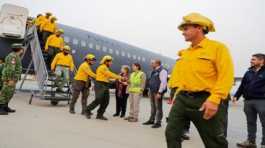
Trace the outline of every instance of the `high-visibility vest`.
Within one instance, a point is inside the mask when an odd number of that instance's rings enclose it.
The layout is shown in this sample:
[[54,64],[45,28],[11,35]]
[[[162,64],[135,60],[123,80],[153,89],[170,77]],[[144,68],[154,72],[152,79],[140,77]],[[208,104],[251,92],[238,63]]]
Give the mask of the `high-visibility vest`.
[[142,78],[141,78],[143,74],[143,72],[141,71],[137,71],[139,72],[133,72],[130,77],[130,86],[128,90],[129,92],[136,93],[141,93],[142,87],[141,89]]

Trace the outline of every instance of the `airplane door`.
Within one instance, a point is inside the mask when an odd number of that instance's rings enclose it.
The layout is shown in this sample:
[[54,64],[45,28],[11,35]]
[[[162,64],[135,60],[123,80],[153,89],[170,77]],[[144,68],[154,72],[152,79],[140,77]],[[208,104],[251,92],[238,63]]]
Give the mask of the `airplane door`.
[[28,15],[29,14],[28,9],[14,5],[10,4],[4,4],[1,9],[0,14],[0,36],[3,37],[12,38],[23,39],[25,34],[26,27],[26,23]]

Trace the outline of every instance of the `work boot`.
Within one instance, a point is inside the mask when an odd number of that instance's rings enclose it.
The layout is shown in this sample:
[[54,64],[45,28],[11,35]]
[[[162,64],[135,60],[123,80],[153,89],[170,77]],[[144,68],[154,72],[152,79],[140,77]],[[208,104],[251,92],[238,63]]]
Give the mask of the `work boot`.
[[96,119],[103,120],[107,121],[108,119],[102,115],[98,115],[96,118]]
[[241,148],[256,148],[257,146],[255,142],[256,141],[245,140],[247,141],[240,142],[242,143],[237,143],[237,146]]
[[118,117],[119,115],[120,114],[117,113],[113,114],[113,117]]
[[8,113],[5,108],[5,105],[2,105],[1,103],[0,108],[0,115],[8,115]]
[[161,127],[161,123],[157,123],[153,124],[152,128],[160,128]]
[[138,119],[134,118],[132,118],[127,121],[129,122],[138,122]]
[[71,107],[69,111],[71,114],[75,114],[75,110],[72,108]]
[[143,125],[153,125],[154,123],[154,121],[148,120],[148,121],[143,123]]
[[189,132],[184,132],[182,136],[181,135],[182,140],[190,140],[190,136],[189,135],[188,136]]
[[16,110],[9,108],[8,104],[5,104],[4,109],[5,107],[5,109],[8,113],[12,113],[16,112]]
[[69,111],[71,114],[75,114],[75,108],[73,103],[71,103],[70,102]]
[[87,119],[91,119],[92,114],[90,110],[87,110],[85,113],[85,114],[87,118]]
[[129,120],[134,118],[129,116],[127,117],[125,117],[124,120]]
[[125,117],[125,113],[122,113],[120,116],[120,118],[124,118]]
[[85,113],[85,110],[82,109],[81,114],[84,115],[85,115],[86,111]]
[[83,102],[83,99],[82,102],[82,109],[81,114],[83,115],[87,114],[86,113],[87,102]]

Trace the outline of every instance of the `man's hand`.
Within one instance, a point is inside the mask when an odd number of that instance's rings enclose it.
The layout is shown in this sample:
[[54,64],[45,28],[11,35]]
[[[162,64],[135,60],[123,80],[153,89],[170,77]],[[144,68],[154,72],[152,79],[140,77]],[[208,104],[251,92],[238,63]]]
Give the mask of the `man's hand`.
[[238,100],[237,97],[232,96],[234,97],[231,98],[233,103],[235,104],[237,101]]
[[155,98],[157,100],[161,99],[162,95],[160,93],[156,93]]
[[209,120],[210,119],[217,113],[218,109],[218,105],[214,103],[207,100],[208,101],[205,101],[199,110],[201,111],[205,111],[204,112],[203,118],[206,120]]
[[9,80],[8,83],[9,86],[13,86],[16,85],[16,81],[14,80]]

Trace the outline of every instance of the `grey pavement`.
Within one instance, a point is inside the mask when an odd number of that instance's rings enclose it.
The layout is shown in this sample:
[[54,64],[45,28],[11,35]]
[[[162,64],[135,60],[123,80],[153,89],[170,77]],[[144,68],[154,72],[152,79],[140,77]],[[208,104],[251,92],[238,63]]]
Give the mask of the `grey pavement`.
[[[5,116],[0,116],[0,148],[84,148],[82,147],[92,148],[166,148],[165,138],[164,133],[166,124],[164,121],[162,129],[153,129],[149,126],[143,126],[142,123],[148,119],[150,107],[149,101],[146,97],[141,100],[140,118],[138,123],[131,123],[119,118],[113,118],[112,115],[115,109],[115,97],[111,95],[111,100],[106,115],[111,120],[107,121],[97,121],[94,116],[90,121],[80,114],[81,108],[80,102],[77,102],[76,107],[77,114],[73,115],[68,113],[68,106],[66,102],[60,102],[58,106],[51,106],[49,102],[41,100],[37,98],[33,99],[32,105],[27,104],[31,93],[21,92],[17,92],[10,104],[12,107],[17,109],[16,113]],[[246,130],[246,126],[245,117],[242,110],[242,101],[239,104],[230,106],[229,113],[229,128],[228,132],[229,148],[235,148],[235,143],[242,140],[245,140]],[[192,125],[191,134],[191,140],[183,142],[183,148],[203,148],[203,145],[195,128]],[[170,106],[164,101],[164,112],[166,116]],[[259,127],[258,132],[258,143],[260,140],[261,131]],[[93,99],[93,94],[88,98],[90,103]]]

